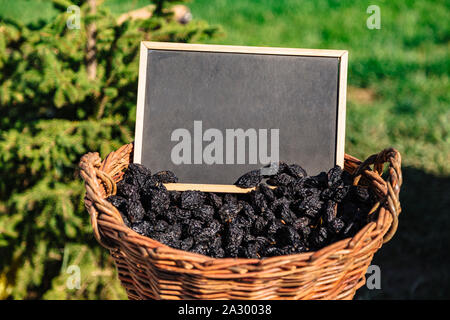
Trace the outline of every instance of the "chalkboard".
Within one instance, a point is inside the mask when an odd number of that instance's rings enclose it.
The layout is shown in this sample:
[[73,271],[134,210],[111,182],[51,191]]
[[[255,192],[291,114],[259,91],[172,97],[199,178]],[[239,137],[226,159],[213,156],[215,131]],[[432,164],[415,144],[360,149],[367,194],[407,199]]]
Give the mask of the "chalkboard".
[[153,171],[172,170],[178,177],[180,183],[193,184],[232,184],[245,172],[259,168],[278,159],[290,163],[297,163],[303,166],[309,174],[316,174],[332,167],[336,164],[343,165],[344,148],[347,63],[347,52],[339,50],[320,50],[187,44],[152,42],[142,42],[141,48],[134,159],[134,163],[141,163]]

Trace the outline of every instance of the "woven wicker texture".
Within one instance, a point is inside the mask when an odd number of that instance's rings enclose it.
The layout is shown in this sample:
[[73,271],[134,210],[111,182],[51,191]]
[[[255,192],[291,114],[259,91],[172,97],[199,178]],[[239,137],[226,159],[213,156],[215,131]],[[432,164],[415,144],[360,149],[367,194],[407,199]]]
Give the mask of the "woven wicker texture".
[[[116,193],[116,183],[121,180],[124,171],[132,159],[133,145],[132,142],[111,153],[102,162],[98,153],[88,153],[80,159],[80,172],[86,187],[85,205],[90,216],[94,234],[99,243],[108,249],[116,264],[121,282],[130,299],[352,299],[357,289],[365,284],[365,274],[374,254],[384,243],[392,238],[398,226],[398,216],[401,210],[398,196],[402,182],[400,153],[391,147],[373,155],[363,162],[349,155],[345,155],[345,170],[354,175],[354,184],[367,185],[373,189],[379,197],[379,201],[370,212],[374,218],[354,236],[334,243],[318,251],[260,259],[224,258],[218,259],[171,248],[147,237],[139,235],[125,225],[119,212],[105,198]],[[387,171],[382,173],[387,162]]]

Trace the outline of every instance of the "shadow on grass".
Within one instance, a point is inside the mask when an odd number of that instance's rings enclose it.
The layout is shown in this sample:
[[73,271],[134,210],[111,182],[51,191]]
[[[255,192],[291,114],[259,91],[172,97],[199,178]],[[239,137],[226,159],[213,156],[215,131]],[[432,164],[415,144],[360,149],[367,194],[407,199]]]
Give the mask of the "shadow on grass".
[[438,177],[407,166],[403,171],[404,182],[400,194],[400,200],[402,207],[402,212],[399,217],[399,227],[396,234],[392,240],[384,245],[375,255],[372,264],[378,265],[381,270],[381,290],[369,290],[365,285],[357,291],[355,299],[450,299],[450,293],[450,189],[450,177]]

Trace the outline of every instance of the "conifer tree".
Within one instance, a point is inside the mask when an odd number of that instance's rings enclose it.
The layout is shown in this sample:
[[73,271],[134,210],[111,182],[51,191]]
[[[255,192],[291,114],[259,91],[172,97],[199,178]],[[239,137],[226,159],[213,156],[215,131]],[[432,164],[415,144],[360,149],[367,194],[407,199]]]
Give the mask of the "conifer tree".
[[[86,152],[99,151],[103,157],[109,152],[133,140],[138,74],[139,46],[141,40],[189,42],[198,42],[217,34],[217,28],[195,20],[187,24],[177,23],[168,9],[175,1],[152,0],[154,11],[150,19],[127,21],[118,25],[117,20],[100,0],[53,0],[54,6],[59,9],[59,14],[50,21],[25,25],[20,22],[0,18],[0,298],[31,299],[51,298],[55,299],[78,298],[125,298],[124,292],[118,283],[114,269],[106,251],[95,242],[87,213],[83,205],[84,189],[76,171],[79,159]],[[69,28],[67,23],[74,13],[66,11],[72,4],[80,8],[80,29]],[[70,289],[68,283],[73,275],[71,265],[79,267],[81,278],[79,289]]]

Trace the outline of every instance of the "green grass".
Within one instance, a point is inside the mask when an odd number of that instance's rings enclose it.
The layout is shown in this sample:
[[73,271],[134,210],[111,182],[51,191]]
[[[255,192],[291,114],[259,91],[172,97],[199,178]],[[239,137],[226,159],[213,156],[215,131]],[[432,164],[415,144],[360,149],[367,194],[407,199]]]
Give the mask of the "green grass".
[[[195,0],[191,6],[194,16],[223,26],[227,36],[210,42],[214,43],[247,45],[313,48],[344,49],[349,50],[349,69],[348,86],[366,89],[374,97],[368,101],[360,101],[359,96],[349,93],[347,120],[347,152],[362,158],[391,145],[399,149],[404,155],[404,164],[420,168],[433,174],[450,175],[450,140],[449,136],[450,124],[450,53],[449,46],[450,32],[447,18],[450,8],[444,1],[353,1],[243,0],[239,1],[225,0]],[[367,7],[372,4],[379,5],[381,12],[381,30],[370,30],[366,27]]]
[[[40,19],[49,21],[48,20],[55,16],[58,11],[53,6],[50,0],[0,0],[0,17],[7,18],[20,18],[20,21],[25,24],[38,22]],[[114,14],[118,14],[143,7],[151,3],[147,0],[105,0],[108,7]]]
[[0,17],[5,18],[13,19],[17,19],[25,24],[38,22],[40,19],[45,20],[51,19],[57,11],[53,7],[49,0],[0,0]]
[[[450,280],[447,273],[450,268],[448,252],[450,221],[449,212],[450,202],[450,27],[448,20],[450,5],[448,1],[406,1],[270,0],[195,0],[190,6],[194,17],[223,26],[225,37],[214,39],[210,43],[246,45],[312,48],[345,49],[349,51],[349,89],[347,109],[346,152],[360,158],[364,158],[389,146],[395,147],[402,153],[404,170],[404,184],[401,195],[403,211],[400,218],[400,226],[396,237],[375,256],[374,263],[380,265],[382,273],[382,290],[370,291],[364,288],[359,291],[357,298],[450,298]],[[52,18],[52,9],[44,1],[0,0],[0,17],[21,17],[25,23]],[[146,0],[132,1],[107,0],[107,5],[117,14],[148,4]],[[366,26],[367,6],[377,4],[381,10],[381,30],[369,30]]]

